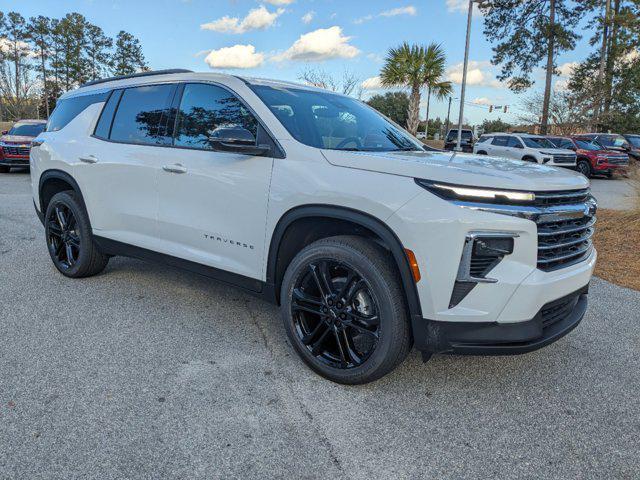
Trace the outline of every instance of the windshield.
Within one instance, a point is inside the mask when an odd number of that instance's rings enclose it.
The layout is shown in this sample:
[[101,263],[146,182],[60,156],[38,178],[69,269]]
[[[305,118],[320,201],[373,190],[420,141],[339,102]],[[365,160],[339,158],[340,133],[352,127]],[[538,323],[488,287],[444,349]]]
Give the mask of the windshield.
[[628,143],[624,137],[616,135],[603,135],[598,137],[598,141],[602,144],[607,147],[622,148]]
[[602,146],[595,141],[591,140],[575,140],[576,143],[579,149],[592,151],[603,150]]
[[44,130],[45,124],[21,123],[17,123],[9,130],[8,134],[11,135],[24,136],[35,137],[39,135]]
[[630,136],[626,137],[630,144],[637,148],[640,148],[640,136]]
[[252,88],[293,137],[301,143],[314,147],[324,149],[355,151],[384,151],[417,150],[424,151],[420,143],[406,132],[393,124],[378,112],[359,101],[351,98],[329,93],[293,88],[287,88],[253,85]]
[[553,148],[551,149],[557,148],[555,145],[545,138],[541,137],[520,137],[527,147],[534,148]]

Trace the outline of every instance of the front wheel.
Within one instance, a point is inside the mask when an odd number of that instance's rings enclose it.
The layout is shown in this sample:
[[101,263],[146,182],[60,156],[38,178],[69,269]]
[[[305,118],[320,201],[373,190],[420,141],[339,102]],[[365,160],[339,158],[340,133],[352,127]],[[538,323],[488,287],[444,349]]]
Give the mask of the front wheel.
[[591,176],[591,168],[590,164],[586,161],[585,160],[581,160],[577,162],[576,170],[580,173],[581,173],[588,178]]
[[395,368],[407,355],[411,346],[411,333],[399,276],[389,253],[376,244],[360,237],[339,236],[320,240],[306,247],[293,259],[284,276],[281,293],[283,321],[289,340],[304,362],[318,374],[337,383],[350,384],[364,384],[380,378]]
[[63,275],[73,278],[79,278],[91,276],[101,272],[106,266],[109,258],[99,250],[92,235],[89,219],[83,204],[73,191],[65,191],[54,195],[47,207],[45,215],[45,231],[48,249],[52,260],[55,266]]

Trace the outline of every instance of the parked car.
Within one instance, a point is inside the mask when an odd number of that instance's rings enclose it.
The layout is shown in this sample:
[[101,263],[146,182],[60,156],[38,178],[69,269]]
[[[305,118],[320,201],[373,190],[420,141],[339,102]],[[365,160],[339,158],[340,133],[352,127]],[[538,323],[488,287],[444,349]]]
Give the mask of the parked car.
[[610,150],[614,150],[622,152],[627,153],[631,150],[631,146],[625,137],[621,135],[613,133],[587,133],[585,134],[579,134],[582,136],[596,141],[602,145],[606,148]]
[[627,141],[629,145],[629,149],[627,152],[629,156],[637,161],[640,161],[640,134],[625,134],[624,137]]
[[416,139],[359,100],[313,87],[212,73],[164,71],[93,82],[61,96],[44,132],[33,141],[31,174],[34,204],[43,225],[51,262],[64,276],[77,278],[100,274],[114,254],[162,262],[215,278],[280,305],[285,330],[292,347],[310,368],[333,381],[350,384],[370,382],[388,373],[406,357],[412,345],[427,359],[434,352],[505,355],[529,352],[552,343],[576,327],[585,313],[588,287],[597,257],[592,244],[596,206],[586,178],[576,172],[477,156],[426,151]]
[[46,121],[42,120],[20,120],[14,124],[10,130],[2,132],[0,139],[0,173],[7,173],[13,167],[29,167],[29,154],[31,146],[31,141],[41,133],[45,127]]
[[422,140],[427,138],[426,132],[422,131],[418,131],[416,134],[416,138]]
[[575,151],[577,155],[577,163],[576,170],[588,177],[594,174],[601,174],[610,177],[616,172],[625,173],[628,167],[630,157],[626,154],[616,150],[609,150],[602,146],[598,142],[587,137],[574,136],[572,137],[546,137],[557,147]]
[[491,133],[482,135],[474,147],[474,153],[482,155],[489,155],[531,162],[553,166],[570,167],[576,167],[576,153],[570,150],[557,147],[543,136],[527,134],[513,133]]
[[[472,130],[466,129],[462,129],[461,142],[461,147],[463,152],[472,153],[473,151],[473,146],[476,140]],[[457,145],[458,129],[450,129],[446,136],[445,143],[445,150],[453,151]]]

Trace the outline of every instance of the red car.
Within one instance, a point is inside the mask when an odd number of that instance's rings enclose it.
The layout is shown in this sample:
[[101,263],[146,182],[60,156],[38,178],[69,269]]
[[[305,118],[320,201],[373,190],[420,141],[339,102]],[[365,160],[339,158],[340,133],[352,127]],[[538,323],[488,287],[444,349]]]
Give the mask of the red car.
[[0,140],[0,173],[7,173],[13,167],[29,167],[29,157],[31,145],[31,141],[36,137],[44,130],[46,123],[44,120],[20,120],[14,124],[12,128],[8,131],[3,131]]
[[559,148],[565,148],[575,151],[577,155],[577,163],[576,170],[588,177],[595,174],[605,175],[610,178],[614,172],[625,173],[629,164],[629,155],[618,150],[610,150],[606,148],[598,142],[588,137],[578,135],[569,137],[547,137],[551,142]]

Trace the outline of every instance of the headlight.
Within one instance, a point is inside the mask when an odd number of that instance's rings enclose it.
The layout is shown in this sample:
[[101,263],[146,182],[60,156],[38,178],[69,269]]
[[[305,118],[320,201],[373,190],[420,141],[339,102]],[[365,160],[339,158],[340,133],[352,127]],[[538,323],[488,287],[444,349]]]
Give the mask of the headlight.
[[535,194],[531,192],[482,188],[475,187],[454,185],[420,179],[415,179],[416,183],[429,191],[442,198],[449,200],[481,201],[491,203],[512,203],[535,202]]

